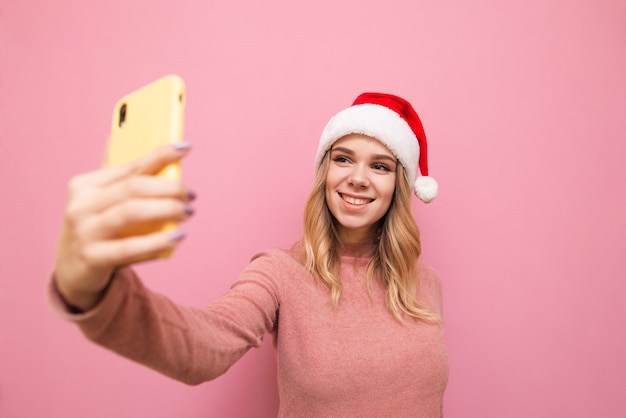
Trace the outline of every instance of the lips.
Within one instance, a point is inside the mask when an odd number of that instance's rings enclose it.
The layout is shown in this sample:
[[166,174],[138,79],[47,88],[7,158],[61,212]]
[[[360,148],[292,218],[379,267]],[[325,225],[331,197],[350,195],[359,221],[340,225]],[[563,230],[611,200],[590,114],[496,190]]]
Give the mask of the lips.
[[358,205],[358,206],[367,204],[372,202],[375,199],[367,198],[361,198],[350,196],[340,193],[339,192],[340,197],[346,202],[353,205]]

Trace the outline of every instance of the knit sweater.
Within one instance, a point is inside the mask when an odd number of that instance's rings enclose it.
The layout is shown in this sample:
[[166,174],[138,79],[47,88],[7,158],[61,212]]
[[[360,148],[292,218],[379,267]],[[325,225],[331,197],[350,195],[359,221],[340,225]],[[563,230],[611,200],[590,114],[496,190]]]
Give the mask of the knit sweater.
[[[58,296],[50,287],[49,300],[58,314],[76,322],[87,337],[97,343],[173,378],[193,385],[216,378],[224,372],[252,347],[259,347],[265,334],[273,335],[277,356],[280,417],[440,417],[448,374],[448,363],[442,327],[408,318],[403,322],[398,321],[385,306],[383,289],[375,282],[370,295],[367,290],[365,270],[370,258],[343,256],[341,262],[342,295],[338,307],[332,307],[328,289],[317,284],[312,275],[285,250],[274,249],[256,255],[228,292],[212,304],[202,308],[179,306],[165,297],[146,288],[130,268],[120,269],[114,276],[106,294],[97,307],[83,314],[69,314]],[[441,284],[436,272],[422,263],[418,263],[419,297],[423,304],[438,313],[442,312]]]

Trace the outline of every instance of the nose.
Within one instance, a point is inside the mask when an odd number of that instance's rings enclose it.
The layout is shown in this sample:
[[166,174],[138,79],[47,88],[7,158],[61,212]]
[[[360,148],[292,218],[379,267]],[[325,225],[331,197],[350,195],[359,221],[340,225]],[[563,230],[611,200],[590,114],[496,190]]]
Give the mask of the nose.
[[348,183],[353,186],[359,188],[363,188],[369,186],[369,179],[368,175],[367,168],[364,164],[355,164],[352,169],[348,178]]

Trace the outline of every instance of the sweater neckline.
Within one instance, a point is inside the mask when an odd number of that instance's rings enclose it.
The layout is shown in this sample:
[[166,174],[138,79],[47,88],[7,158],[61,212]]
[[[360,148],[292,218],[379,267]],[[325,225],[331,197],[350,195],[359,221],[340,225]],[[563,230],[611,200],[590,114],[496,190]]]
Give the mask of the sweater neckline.
[[372,257],[375,253],[376,245],[372,243],[364,244],[349,244],[343,243],[341,249],[341,258],[351,258],[356,259],[363,258],[368,259]]

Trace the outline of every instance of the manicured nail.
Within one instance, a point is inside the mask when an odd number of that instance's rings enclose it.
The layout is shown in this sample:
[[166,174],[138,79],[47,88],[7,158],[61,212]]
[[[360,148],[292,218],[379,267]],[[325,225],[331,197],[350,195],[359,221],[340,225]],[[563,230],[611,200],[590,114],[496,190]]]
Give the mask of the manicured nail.
[[181,241],[185,236],[186,234],[184,230],[180,229],[173,230],[175,231],[170,232],[169,237],[170,241],[175,242]]
[[187,216],[190,216],[194,214],[195,210],[191,205],[187,204],[185,204],[184,207],[184,211]]
[[173,148],[178,151],[186,151],[190,149],[192,144],[188,141],[183,141],[173,144]]
[[187,197],[188,201],[193,201],[195,200],[197,196],[195,192],[192,190],[187,190]]

